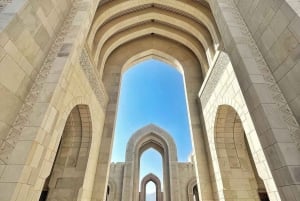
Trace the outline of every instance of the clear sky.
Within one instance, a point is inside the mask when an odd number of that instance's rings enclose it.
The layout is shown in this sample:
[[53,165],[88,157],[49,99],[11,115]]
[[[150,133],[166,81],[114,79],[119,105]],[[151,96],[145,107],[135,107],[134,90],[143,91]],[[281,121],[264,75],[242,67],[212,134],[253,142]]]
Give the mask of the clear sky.
[[[125,160],[126,146],[131,135],[141,128],[150,124],[154,124],[166,131],[171,135],[175,141],[177,147],[178,161],[186,162],[191,152],[191,144],[189,126],[187,115],[187,111],[182,74],[174,68],[162,62],[155,60],[148,60],[134,66],[125,72],[122,78],[121,87],[115,132],[112,158],[112,162],[120,162]],[[153,166],[153,160],[159,160],[159,153],[153,150],[149,150],[142,155],[141,165],[149,168],[141,168],[141,176],[148,174],[151,168],[153,168],[153,173],[157,175],[159,171],[157,167]]]

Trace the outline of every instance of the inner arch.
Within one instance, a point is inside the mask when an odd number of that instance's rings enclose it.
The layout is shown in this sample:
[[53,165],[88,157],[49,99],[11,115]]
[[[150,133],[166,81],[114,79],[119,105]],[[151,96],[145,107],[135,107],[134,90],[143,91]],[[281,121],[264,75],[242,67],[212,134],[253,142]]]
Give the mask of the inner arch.
[[[161,52],[154,50],[150,50],[141,53],[141,54],[128,60],[123,69],[123,78],[122,81],[118,106],[118,115],[116,123],[114,148],[117,146],[118,150],[113,149],[112,161],[120,161],[125,160],[120,157],[120,153],[125,153],[125,146],[131,134],[132,133],[139,128],[149,124],[156,124],[174,134],[177,141],[176,143],[181,150],[184,150],[179,157],[181,161],[186,161],[191,151],[188,117],[185,92],[182,74],[170,66],[157,60],[147,60],[144,62],[139,63],[128,70],[130,64],[138,62],[143,59],[142,54],[146,57],[156,57]],[[165,54],[161,55],[166,60],[172,59],[172,63],[177,63],[176,69],[181,68],[180,63],[175,59]],[[134,78],[134,80],[131,80],[130,75]],[[183,147],[190,147],[187,149]]]

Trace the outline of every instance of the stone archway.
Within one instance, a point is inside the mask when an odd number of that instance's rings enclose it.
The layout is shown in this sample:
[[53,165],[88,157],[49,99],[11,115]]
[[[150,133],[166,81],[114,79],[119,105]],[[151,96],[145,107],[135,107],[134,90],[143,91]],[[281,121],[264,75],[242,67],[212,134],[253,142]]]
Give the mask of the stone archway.
[[147,183],[151,181],[155,184],[156,188],[156,201],[162,201],[163,195],[161,185],[161,183],[158,177],[151,173],[150,173],[143,178],[141,182],[141,190],[140,194],[139,201],[146,201],[146,187]]
[[117,186],[116,188],[116,183],[111,177],[108,182],[107,188],[105,201],[115,201],[115,196],[116,190]]
[[90,149],[92,138],[92,128],[89,109],[87,105],[78,105],[73,108],[68,117],[66,122],[55,159],[50,174],[45,182],[43,192],[40,198],[40,201],[48,201],[60,199],[71,201],[76,201],[79,196],[84,180]]
[[188,199],[186,200],[191,201],[200,201],[199,196],[199,192],[197,184],[197,180],[196,178],[192,178],[189,182],[187,186],[187,191]]
[[[1,10],[4,17],[1,32],[1,67],[3,71],[1,75],[1,97],[5,97],[1,103],[1,142],[0,193],[1,200],[22,199],[37,200],[43,183],[51,168],[66,119],[60,117],[69,100],[88,95],[88,103],[95,115],[97,123],[93,138],[91,161],[84,179],[87,186],[94,182],[96,167],[102,180],[100,186],[94,185],[101,196],[95,195],[97,201],[104,193],[107,182],[107,172],[109,164],[120,79],[123,67],[129,59],[141,52],[155,49],[162,53],[172,56],[180,63],[184,71],[192,135],[195,151],[195,166],[197,170],[198,185],[202,200],[214,200],[213,196],[208,164],[212,159],[213,173],[219,173],[215,144],[213,121],[219,105],[227,104],[235,108],[242,121],[252,154],[260,175],[273,195],[274,200],[299,200],[299,171],[300,167],[299,148],[299,92],[299,78],[299,13],[299,3],[291,0],[273,1],[204,0],[190,1],[133,0],[53,1],[43,4],[47,1],[12,1],[12,6],[7,6],[8,10]],[[78,54],[84,47],[93,67],[86,76],[78,66]],[[219,60],[222,56],[221,49],[228,53],[233,66],[220,72],[218,68]],[[104,84],[110,99],[108,106],[101,101],[104,96],[98,89]],[[206,98],[200,91],[200,113],[198,106],[198,94],[200,86],[208,91]],[[90,199],[92,188],[85,188],[84,199]],[[214,74],[227,74],[229,79],[214,76]],[[170,57],[165,57],[161,60],[172,63]],[[70,156],[76,155],[78,149],[74,149]],[[207,153],[212,156],[208,161]],[[206,144],[209,148],[209,153],[205,148]],[[95,99],[96,95],[102,106]],[[202,115],[205,123],[200,121]]]
[[222,187],[225,200],[230,199],[236,200],[245,199],[259,201],[258,186],[258,178],[256,178],[255,172],[254,168],[251,163],[251,157],[246,144],[245,140],[247,140],[244,131],[240,118],[236,111],[231,107],[227,105],[221,105],[218,109],[215,124],[215,144],[220,171],[220,176],[224,187]]
[[[186,91],[187,102],[191,128],[192,138],[195,142],[196,155],[197,159],[200,163],[207,164],[207,158],[204,148],[204,139],[199,116],[199,106],[197,102],[197,96],[204,77],[214,62],[218,54],[218,48],[221,43],[218,31],[208,3],[205,1],[198,2],[194,1],[169,1],[147,0],[145,1],[104,1],[100,2],[87,38],[86,48],[95,67],[102,81],[110,99],[108,104],[104,126],[100,155],[101,170],[108,169],[109,157],[106,150],[111,148],[117,109],[120,83],[124,67],[134,63],[129,60],[135,56],[135,61],[142,61],[146,59],[140,53],[155,50],[154,54],[161,61],[174,64],[174,58],[182,66]],[[199,189],[204,200],[211,200],[213,196],[212,193],[208,167],[199,165],[198,174],[201,179],[199,183]],[[100,176],[105,177],[106,172],[102,171]],[[201,185],[205,186],[203,193],[201,190]]]
[[173,200],[177,200],[179,196],[177,195],[178,191],[178,178],[176,166],[172,164],[177,162],[177,152],[175,144],[173,140],[169,134],[160,128],[153,125],[149,125],[137,131],[130,139],[127,145],[126,156],[126,164],[130,164],[125,167],[124,171],[124,175],[128,175],[124,179],[123,184],[123,188],[122,192],[123,200],[130,200],[139,201],[139,177],[140,157],[143,152],[149,148],[153,148],[159,152],[162,156],[163,164],[163,190],[164,188],[163,200],[168,201]]
[[[249,145],[249,152],[252,157],[253,155],[253,167],[257,168],[258,177],[262,179],[271,200],[279,200],[283,199],[279,196],[277,187],[274,180],[276,175],[273,176],[271,172],[270,165],[267,161],[268,156],[264,151],[263,142],[258,134],[258,131],[254,124],[251,114],[246,104],[235,73],[229,57],[225,52],[222,52],[215,66],[211,71],[210,78],[205,85],[201,89],[199,96],[203,112],[205,127],[207,134],[207,139],[211,161],[212,182],[214,186],[215,198],[213,199],[220,200],[224,199],[223,184],[221,177],[220,178],[221,172],[215,145],[216,144],[215,137],[215,129],[216,117],[219,107],[223,105],[234,108],[241,120],[247,141],[246,141]],[[226,83],[226,88],[222,83]]]
[[[142,52],[155,50],[153,54],[155,58],[157,52],[162,52],[170,57],[165,57],[169,63],[175,64],[171,58],[176,58],[175,62],[178,61],[180,65],[175,65],[184,67],[184,73],[186,92],[187,102],[189,111],[194,111],[190,114],[190,118],[193,131],[195,137],[200,139],[196,146],[202,147],[197,150],[202,150],[204,146],[200,146],[204,139],[200,137],[202,133],[201,133],[199,116],[197,112],[198,110],[198,105],[196,101],[198,91],[201,84],[202,76],[200,65],[193,55],[189,50],[182,48],[179,44],[175,44],[171,41],[163,39],[154,35],[143,39],[138,39],[128,44],[125,44],[117,49],[109,58],[106,69],[104,71],[103,81],[110,99],[106,116],[104,132],[103,135],[105,144],[101,145],[103,156],[101,157],[101,166],[103,164],[109,163],[109,160],[106,149],[109,144],[107,143],[112,143],[112,135],[116,116],[118,101],[118,97],[120,86],[120,82],[122,74],[122,70],[125,65],[131,66],[126,62],[134,55],[138,55]],[[201,183],[206,186],[210,185],[208,169],[206,166],[201,166],[199,173],[202,179]],[[204,196],[210,197],[210,188],[205,188],[206,192],[202,195]],[[142,61],[146,58],[150,58],[141,56],[133,61]],[[204,163],[206,163],[206,156],[202,155],[200,160]],[[132,49],[130,53],[125,49]],[[164,61],[163,59],[159,58],[159,60]],[[106,173],[102,172],[103,176]]]

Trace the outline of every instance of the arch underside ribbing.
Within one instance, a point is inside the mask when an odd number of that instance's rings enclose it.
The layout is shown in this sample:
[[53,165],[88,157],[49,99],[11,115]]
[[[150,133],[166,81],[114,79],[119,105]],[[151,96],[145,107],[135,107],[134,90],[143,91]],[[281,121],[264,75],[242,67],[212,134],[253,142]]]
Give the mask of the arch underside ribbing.
[[[106,117],[103,136],[110,136],[113,131],[117,110],[120,81],[123,73],[129,68],[135,64],[150,58],[154,58],[170,64],[180,71],[184,77],[184,84],[186,88],[186,96],[190,111],[194,111],[199,106],[195,103],[195,99],[205,76],[209,68],[213,64],[217,54],[220,43],[219,34],[213,17],[208,4],[203,1],[165,1],[155,0],[135,1],[119,0],[117,1],[107,1],[100,3],[92,24],[87,40],[87,48],[96,69],[105,86],[110,100],[107,106],[109,110]],[[199,119],[194,114],[191,118],[191,125],[199,124]],[[159,145],[157,149],[161,153],[165,148]],[[105,161],[109,161],[109,156],[100,156]],[[200,171],[204,174],[207,174],[207,169]],[[112,147],[112,140],[104,139],[110,142]],[[149,142],[149,146],[157,146]],[[132,196],[128,196],[132,200],[136,200]],[[170,151],[168,154],[177,152]]]
[[103,76],[103,72],[106,67],[108,60],[112,53],[125,44],[134,42],[136,40],[151,35],[156,35],[165,38],[181,45],[181,46],[190,50],[201,65],[203,75],[207,72],[209,64],[213,61],[219,42],[219,34],[208,4],[202,1],[202,3],[196,2],[188,2],[182,1],[174,3],[170,1],[147,0],[149,1],[105,1],[100,4],[96,14],[90,31],[88,37],[87,44],[100,75]]

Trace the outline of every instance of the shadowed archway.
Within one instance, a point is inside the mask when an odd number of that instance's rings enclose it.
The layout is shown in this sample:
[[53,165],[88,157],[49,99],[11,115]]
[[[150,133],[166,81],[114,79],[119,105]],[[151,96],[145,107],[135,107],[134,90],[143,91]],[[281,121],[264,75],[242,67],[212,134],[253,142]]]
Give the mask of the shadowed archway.
[[92,137],[92,127],[89,109],[87,105],[78,105],[73,108],[68,117],[66,122],[55,159],[52,167],[52,171],[45,182],[43,191],[40,198],[40,201],[65,200],[72,201],[76,201],[79,195],[79,192],[82,187],[84,180],[85,172],[87,165],[90,149]]

